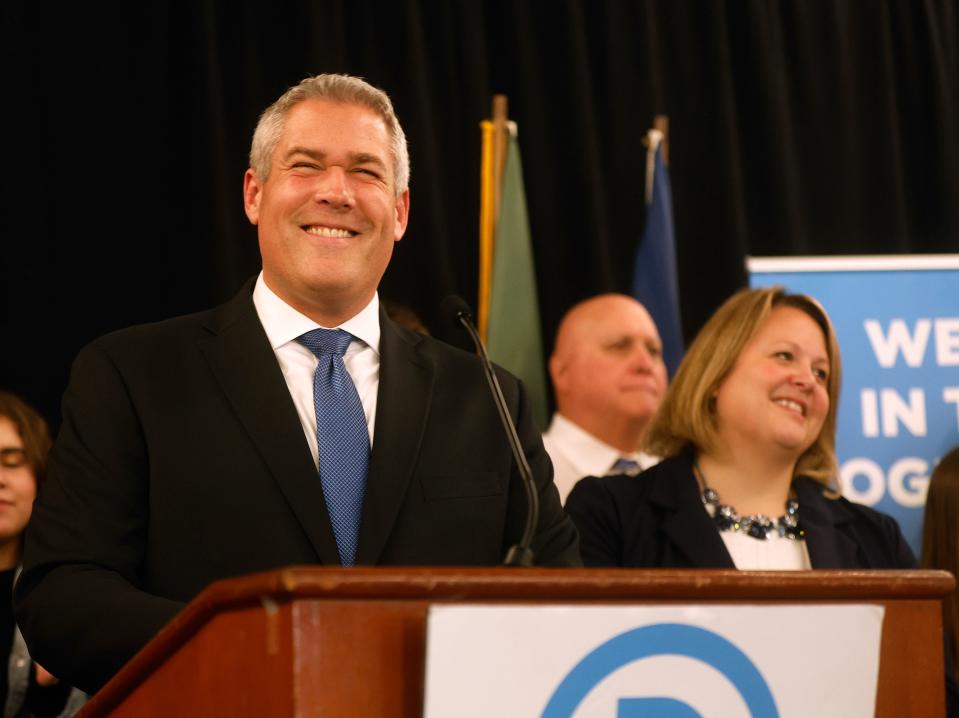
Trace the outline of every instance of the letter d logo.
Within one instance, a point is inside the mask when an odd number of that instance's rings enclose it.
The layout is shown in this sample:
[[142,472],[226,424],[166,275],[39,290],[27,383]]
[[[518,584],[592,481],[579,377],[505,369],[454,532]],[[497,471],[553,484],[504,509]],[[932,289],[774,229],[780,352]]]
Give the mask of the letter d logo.
[[[681,624],[654,624],[625,632],[600,645],[582,659],[566,676],[552,695],[542,713],[540,718],[571,718],[587,694],[613,672],[630,663],[645,658],[663,655],[681,656],[704,662],[724,675],[740,694],[753,718],[778,718],[779,714],[772,695],[762,675],[750,659],[734,644],[717,634],[699,627]],[[625,697],[618,701],[616,718],[639,718],[644,715],[667,718],[699,718],[699,714],[682,700],[668,697],[639,698]]]

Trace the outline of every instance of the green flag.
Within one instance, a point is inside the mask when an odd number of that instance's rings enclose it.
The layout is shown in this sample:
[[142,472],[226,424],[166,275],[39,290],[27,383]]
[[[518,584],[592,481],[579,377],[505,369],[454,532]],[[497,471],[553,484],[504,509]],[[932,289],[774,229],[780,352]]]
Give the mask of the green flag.
[[517,138],[511,133],[504,168],[499,220],[497,225],[490,298],[487,347],[491,359],[523,380],[530,400],[534,418],[541,431],[547,426],[547,395],[534,262],[522,175],[522,166]]

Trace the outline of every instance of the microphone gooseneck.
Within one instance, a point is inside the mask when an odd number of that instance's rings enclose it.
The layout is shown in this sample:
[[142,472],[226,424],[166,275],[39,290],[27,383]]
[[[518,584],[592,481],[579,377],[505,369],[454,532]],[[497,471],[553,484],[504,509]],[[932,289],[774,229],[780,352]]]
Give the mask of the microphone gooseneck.
[[527,461],[513,421],[508,411],[507,405],[493,367],[482,341],[473,323],[469,305],[461,298],[451,294],[442,301],[441,306],[444,315],[452,324],[462,326],[470,336],[483,365],[489,387],[527,495],[527,516],[522,538],[519,544],[514,544],[508,551],[503,563],[508,566],[533,566],[534,554],[531,546],[535,528],[538,523],[539,501],[531,470]]

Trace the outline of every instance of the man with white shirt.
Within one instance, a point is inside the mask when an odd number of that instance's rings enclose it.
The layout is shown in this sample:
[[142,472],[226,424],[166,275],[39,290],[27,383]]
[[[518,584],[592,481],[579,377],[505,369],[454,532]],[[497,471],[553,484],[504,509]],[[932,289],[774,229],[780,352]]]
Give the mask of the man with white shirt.
[[636,299],[620,294],[605,294],[588,299],[574,306],[564,317],[560,325],[549,367],[558,409],[542,439],[554,466],[554,480],[563,502],[577,481],[586,476],[602,476],[614,473],[638,473],[658,460],[639,451],[644,431],[663,398],[667,385],[667,373],[662,354],[662,345],[656,326],[646,309]]
[[[255,132],[243,190],[246,213],[257,229],[264,271],[231,301],[215,310],[115,332],[92,343],[78,355],[63,403],[64,420],[28,533],[23,572],[16,594],[18,618],[32,654],[55,675],[88,691],[96,690],[200,590],[217,579],[294,564],[359,565],[496,565],[523,533],[526,497],[477,357],[397,326],[379,307],[376,288],[407,225],[409,165],[405,139],[387,95],[354,77],[321,74],[292,88],[263,113]],[[577,565],[577,537],[549,480],[549,464],[518,381],[503,371],[500,380],[540,494],[541,510],[533,544],[537,564]]]

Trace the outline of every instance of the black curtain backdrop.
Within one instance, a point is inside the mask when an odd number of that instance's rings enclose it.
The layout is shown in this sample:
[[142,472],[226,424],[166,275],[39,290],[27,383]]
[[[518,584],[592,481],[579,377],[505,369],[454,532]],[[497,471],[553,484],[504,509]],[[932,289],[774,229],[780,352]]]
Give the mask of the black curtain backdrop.
[[476,302],[479,121],[489,115],[492,93],[506,93],[519,128],[545,338],[549,344],[563,311],[586,295],[629,289],[632,257],[643,227],[644,133],[658,112],[671,117],[671,168],[684,327],[688,341],[720,302],[745,282],[745,255],[955,252],[959,226],[959,15],[954,0],[848,0],[478,1],[151,2],[117,4],[93,1],[62,9],[22,0],[2,4],[2,89],[6,119],[0,383],[37,405],[55,423],[71,360],[82,345],[106,331],[207,308],[231,296],[260,267],[255,232],[242,213],[241,184],[252,130],[261,109],[307,74],[348,71],[388,90],[409,136],[412,159],[412,219],[381,288],[381,297],[410,305],[437,332],[439,299],[454,291]]

